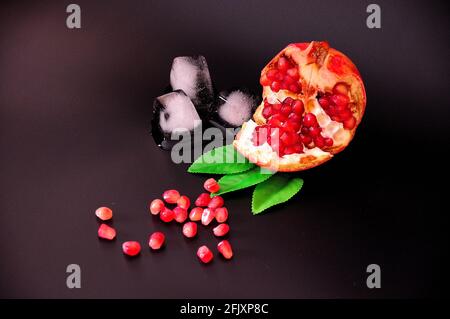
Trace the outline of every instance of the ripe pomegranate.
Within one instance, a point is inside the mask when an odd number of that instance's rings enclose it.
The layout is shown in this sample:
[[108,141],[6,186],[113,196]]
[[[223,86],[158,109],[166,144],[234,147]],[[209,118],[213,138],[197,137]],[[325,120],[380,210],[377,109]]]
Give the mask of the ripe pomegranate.
[[297,43],[288,45],[269,62],[261,72],[260,83],[263,87],[263,101],[254,114],[253,119],[244,123],[234,142],[234,147],[251,161],[262,167],[277,171],[287,172],[304,170],[320,165],[345,148],[352,139],[364,113],[366,102],[365,88],[357,68],[347,56],[329,46],[327,42],[313,41],[309,43]]

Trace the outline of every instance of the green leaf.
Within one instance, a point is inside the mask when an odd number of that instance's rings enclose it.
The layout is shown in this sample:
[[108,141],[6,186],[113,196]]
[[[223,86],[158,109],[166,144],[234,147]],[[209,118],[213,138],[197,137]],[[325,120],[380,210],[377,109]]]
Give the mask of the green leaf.
[[277,174],[262,183],[257,185],[253,193],[252,204],[252,211],[254,215],[260,213],[273,206],[287,201],[300,191],[303,185],[303,180],[300,178],[294,178],[290,179],[289,176]]
[[259,167],[255,167],[254,169],[250,170],[240,173],[236,174],[226,175],[219,179],[220,190],[216,193],[212,195],[219,195],[227,193],[252,186],[260,183],[270,178],[273,174],[273,172],[263,169]]
[[232,174],[246,171],[254,167],[255,165],[247,160],[247,159],[234,149],[233,145],[231,144],[225,146],[216,148],[204,154],[194,161],[188,169],[188,172],[193,173],[223,174]]

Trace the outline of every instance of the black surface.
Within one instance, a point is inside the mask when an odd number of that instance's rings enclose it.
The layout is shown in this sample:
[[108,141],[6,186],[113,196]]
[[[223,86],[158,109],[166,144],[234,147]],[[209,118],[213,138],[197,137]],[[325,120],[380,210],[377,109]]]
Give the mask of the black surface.
[[[198,1],[168,2],[167,1],[76,1],[82,8],[82,30],[68,30],[65,25],[67,1],[7,2],[0,6],[0,297],[100,298],[199,298],[436,297],[441,296],[447,276],[448,236],[446,171],[449,121],[448,72],[448,19],[444,5],[437,2],[376,1],[382,7],[382,30],[370,30],[365,25],[367,1]],[[152,99],[166,87],[173,56],[203,53],[219,90],[241,85],[258,91],[258,73],[268,60],[288,43],[325,39],[351,57],[359,69],[366,84],[368,103],[365,117],[351,146],[325,165],[300,174],[306,182],[297,199],[260,216],[251,216],[249,190],[227,196],[235,258],[228,263],[218,257],[209,267],[199,264],[194,252],[201,243],[216,244],[216,239],[204,229],[193,243],[183,239],[178,225],[164,225],[147,214],[147,202],[172,186],[191,196],[199,194],[204,177],[186,174],[187,165],[174,165],[167,153],[157,149],[149,133]],[[167,233],[167,249],[155,254],[144,248],[141,256],[131,261],[121,254],[121,241],[135,238],[145,244],[149,233],[157,229]],[[98,241],[96,234],[98,224],[93,213],[100,204],[113,207],[118,238],[114,243]],[[370,290],[365,286],[367,264],[378,263],[382,270],[382,289]],[[82,289],[67,289],[65,267],[74,262],[82,268]]]

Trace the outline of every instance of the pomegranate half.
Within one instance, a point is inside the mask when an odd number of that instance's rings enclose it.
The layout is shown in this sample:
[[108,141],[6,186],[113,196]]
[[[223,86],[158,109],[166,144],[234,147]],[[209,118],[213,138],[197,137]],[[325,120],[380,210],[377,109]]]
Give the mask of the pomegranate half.
[[234,147],[252,162],[262,167],[277,171],[288,172],[305,170],[324,163],[346,147],[352,139],[364,113],[366,102],[366,96],[363,82],[357,68],[347,56],[329,46],[327,42],[291,43],[273,58],[261,72],[260,82],[263,87],[263,101],[254,114],[253,119],[244,123],[234,142]]

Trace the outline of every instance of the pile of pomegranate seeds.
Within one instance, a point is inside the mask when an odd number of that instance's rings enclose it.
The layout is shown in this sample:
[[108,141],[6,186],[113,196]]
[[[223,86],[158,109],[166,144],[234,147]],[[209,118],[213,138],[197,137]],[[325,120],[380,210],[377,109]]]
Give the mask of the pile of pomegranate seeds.
[[319,95],[318,100],[319,103],[324,110],[330,117],[333,121],[342,122],[345,129],[350,130],[354,128],[356,124],[356,120],[351,110],[349,105],[350,101],[348,94],[348,87],[343,83],[337,83],[333,89],[332,94],[328,93]]
[[282,56],[277,62],[271,69],[261,76],[260,81],[261,86],[270,86],[273,92],[277,92],[281,90],[288,90],[294,93],[301,93],[301,86],[299,82],[299,73],[295,63],[286,57]]
[[312,113],[304,113],[304,103],[300,100],[287,97],[280,103],[271,104],[265,99],[262,114],[267,121],[267,124],[256,127],[252,139],[254,145],[258,146],[267,142],[280,157],[286,155],[297,153],[303,153],[304,147],[311,148],[317,147],[323,149],[333,146],[333,138],[322,136],[322,130],[317,121],[316,116]]
[[[164,222],[169,223],[174,220],[179,223],[183,224],[182,231],[183,235],[188,238],[193,238],[197,235],[198,229],[197,221],[200,221],[203,225],[208,226],[215,220],[218,224],[213,230],[213,234],[217,237],[222,237],[228,234],[230,229],[229,225],[224,223],[228,220],[228,210],[224,205],[224,199],[220,196],[215,196],[211,198],[211,194],[220,191],[220,186],[215,179],[211,178],[204,182],[204,187],[209,193],[201,193],[195,201],[195,205],[188,214],[191,202],[187,196],[181,194],[176,190],[167,190],[162,194],[163,200],[159,199],[155,199],[150,203],[149,208],[151,214],[159,217]],[[165,235],[158,231],[151,234],[148,241],[148,246],[153,250],[159,250],[165,244]],[[141,246],[139,242],[135,241],[127,241],[122,244],[122,250],[125,255],[132,256],[138,256],[141,250]],[[112,240],[116,237],[116,230],[102,222],[98,230],[98,236],[103,239]],[[208,263],[212,261],[214,257],[213,252],[206,246],[204,245],[197,249],[197,257],[204,263]],[[217,244],[217,250],[226,259],[232,258],[233,254],[230,243],[226,240],[223,240]],[[102,220],[108,220],[112,218],[112,210],[106,207],[100,207],[95,211],[95,215]],[[169,205],[176,205],[175,207]]]

